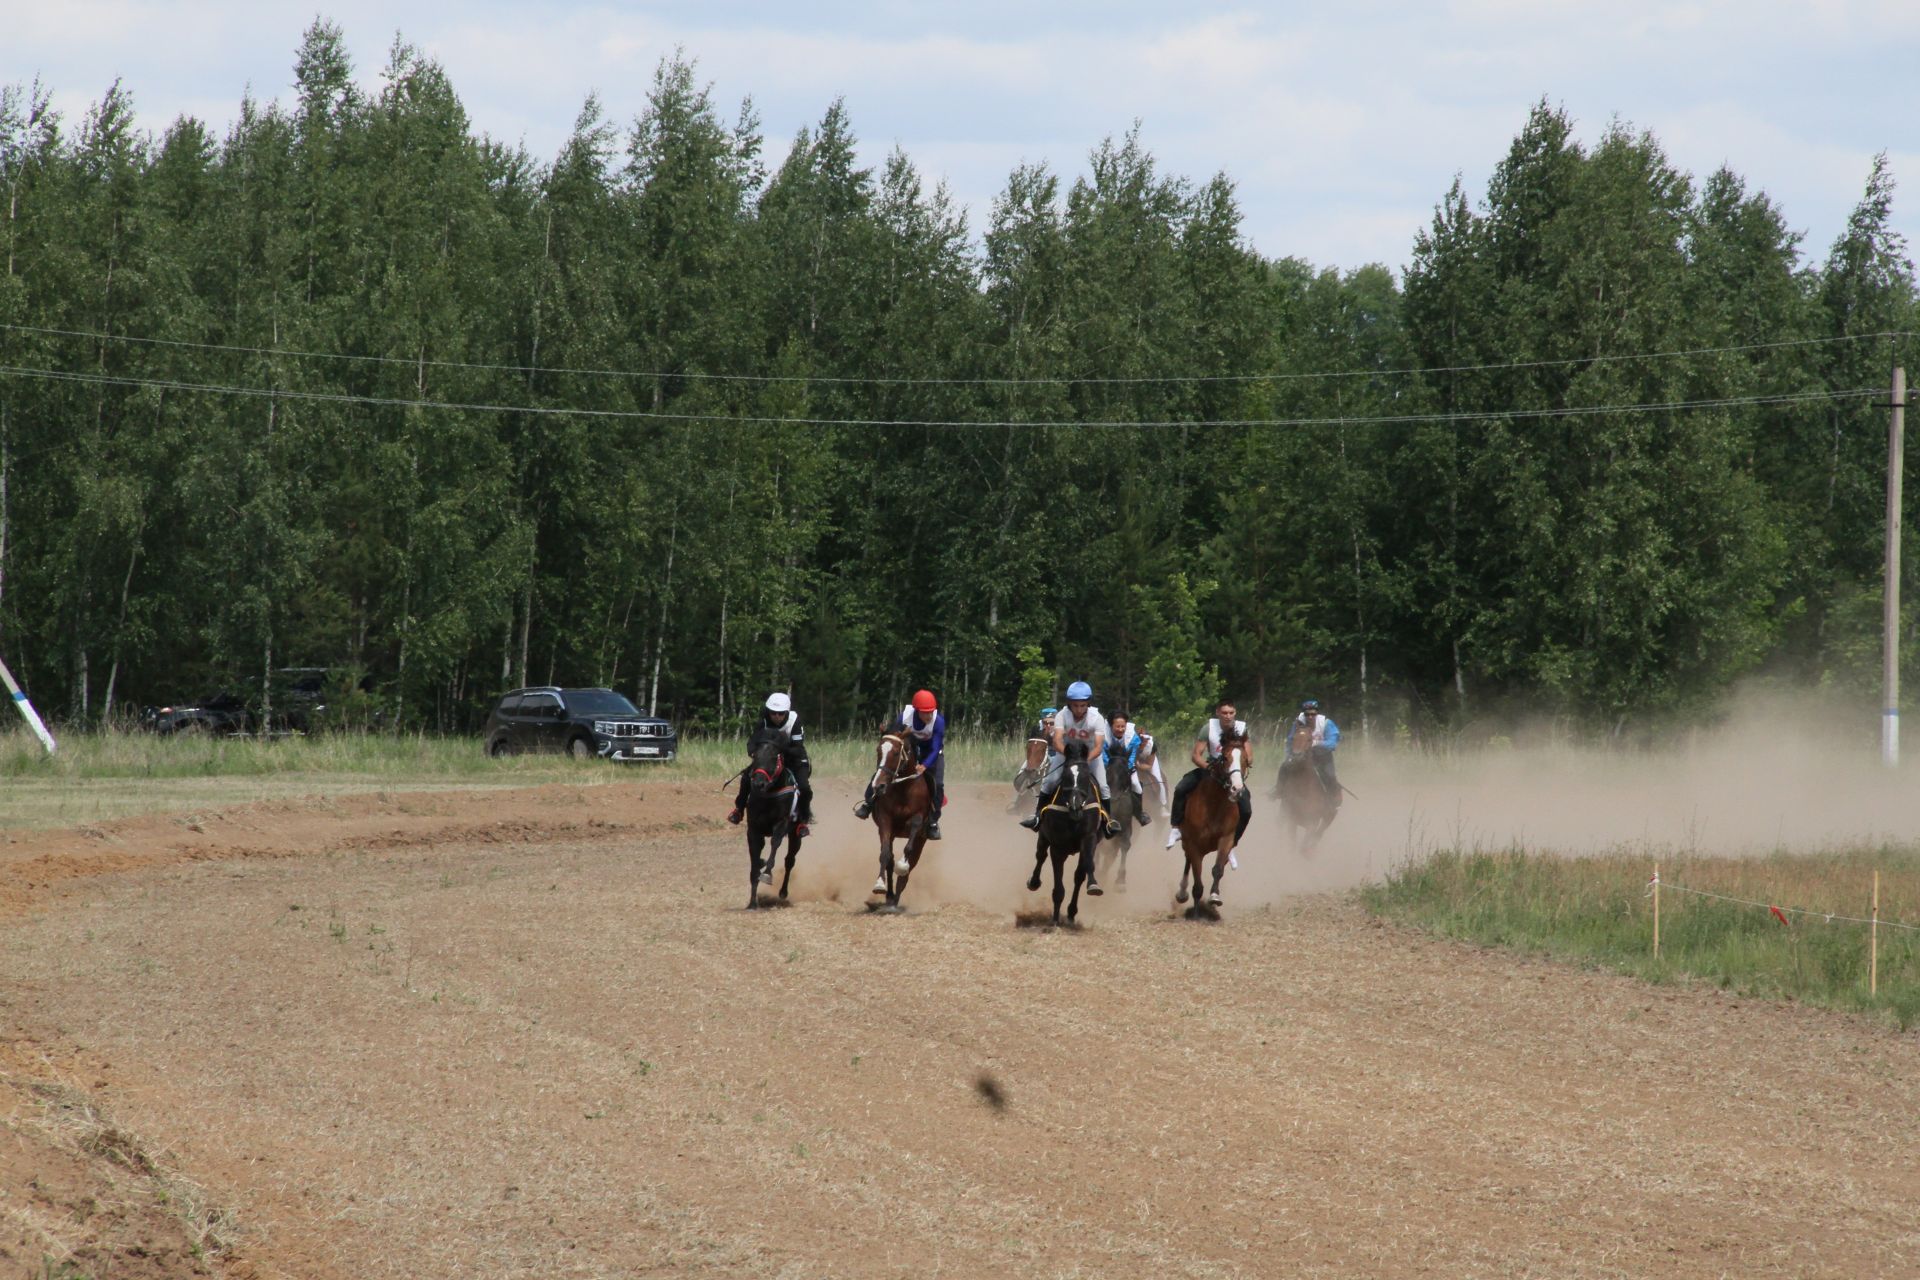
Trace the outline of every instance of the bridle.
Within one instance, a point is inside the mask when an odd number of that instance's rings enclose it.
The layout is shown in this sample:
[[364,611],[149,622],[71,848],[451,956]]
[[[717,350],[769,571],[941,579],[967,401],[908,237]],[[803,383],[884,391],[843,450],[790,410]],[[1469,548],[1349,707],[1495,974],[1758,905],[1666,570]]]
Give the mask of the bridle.
[[877,791],[914,779],[912,754],[906,733],[890,733],[882,736],[877,748],[877,766],[870,782],[871,789]]
[[1245,788],[1243,763],[1244,739],[1224,738],[1221,744],[1221,753],[1208,766],[1210,777],[1228,791],[1230,797],[1237,798]]
[[[772,771],[756,764],[751,771],[751,778],[755,780],[749,784],[757,794],[769,797],[776,797],[792,793],[797,787],[797,782],[790,782],[785,786],[777,790],[773,789],[785,772],[785,760],[784,753],[776,754]],[[764,788],[758,784],[757,779],[765,778]]]

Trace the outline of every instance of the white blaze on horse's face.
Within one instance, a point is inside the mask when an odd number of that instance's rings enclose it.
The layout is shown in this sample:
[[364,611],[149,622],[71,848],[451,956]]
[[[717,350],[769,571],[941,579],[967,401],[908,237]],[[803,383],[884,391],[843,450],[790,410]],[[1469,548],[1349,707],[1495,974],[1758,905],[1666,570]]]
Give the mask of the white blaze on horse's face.
[[1244,784],[1241,749],[1236,746],[1230,751],[1230,764],[1229,773],[1231,780],[1229,791],[1231,796],[1237,799],[1239,795],[1244,789]]
[[881,785],[883,774],[888,770],[891,753],[897,745],[896,740],[890,737],[882,737],[879,746],[878,764],[870,783],[870,789],[878,789]]

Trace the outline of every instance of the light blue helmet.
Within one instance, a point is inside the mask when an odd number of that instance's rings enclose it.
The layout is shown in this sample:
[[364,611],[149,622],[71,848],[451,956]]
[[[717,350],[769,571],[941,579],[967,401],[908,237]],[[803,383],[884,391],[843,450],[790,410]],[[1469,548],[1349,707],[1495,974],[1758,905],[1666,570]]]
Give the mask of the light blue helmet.
[[1089,700],[1093,697],[1090,685],[1083,681],[1075,681],[1067,689],[1066,696],[1069,701],[1082,700]]
[[1042,708],[1039,713],[1041,718],[1046,718],[1051,717],[1057,714],[1058,708],[1050,706]]

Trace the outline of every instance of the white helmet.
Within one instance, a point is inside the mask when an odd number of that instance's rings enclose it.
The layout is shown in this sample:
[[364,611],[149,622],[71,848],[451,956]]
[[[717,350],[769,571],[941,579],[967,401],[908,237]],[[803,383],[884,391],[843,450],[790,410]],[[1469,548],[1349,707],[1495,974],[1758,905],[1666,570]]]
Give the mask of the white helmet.
[[791,711],[791,700],[788,694],[783,692],[774,692],[767,699],[765,703],[765,710],[771,713],[787,713]]

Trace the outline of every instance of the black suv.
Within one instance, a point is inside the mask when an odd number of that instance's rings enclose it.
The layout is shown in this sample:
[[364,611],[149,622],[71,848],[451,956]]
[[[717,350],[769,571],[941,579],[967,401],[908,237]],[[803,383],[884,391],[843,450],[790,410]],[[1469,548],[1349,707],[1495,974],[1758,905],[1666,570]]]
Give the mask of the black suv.
[[549,686],[514,690],[502,696],[489,716],[483,732],[487,755],[496,757],[531,751],[565,751],[577,759],[602,758],[621,761],[671,761],[677,753],[677,733],[668,720],[642,715],[626,697],[606,688],[563,688]]
[[166,706],[144,708],[141,717],[142,726],[150,731],[165,735],[185,733],[236,734],[247,732],[251,721],[251,714],[246,700],[232,692],[220,691],[201,699]]
[[273,708],[271,718],[262,715],[257,684],[248,686],[246,695],[226,689],[197,700],[143,709],[141,716],[142,727],[159,734],[196,733],[239,735],[264,731],[273,734],[309,732],[326,724],[329,668],[279,668],[272,674]]

